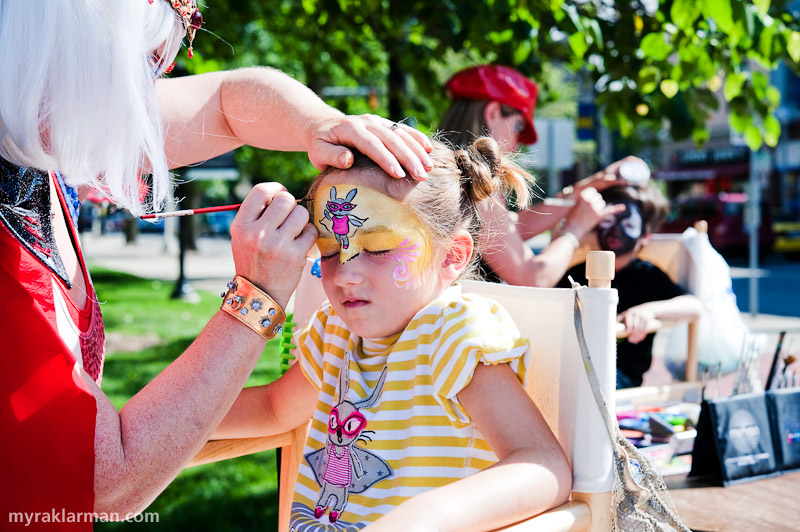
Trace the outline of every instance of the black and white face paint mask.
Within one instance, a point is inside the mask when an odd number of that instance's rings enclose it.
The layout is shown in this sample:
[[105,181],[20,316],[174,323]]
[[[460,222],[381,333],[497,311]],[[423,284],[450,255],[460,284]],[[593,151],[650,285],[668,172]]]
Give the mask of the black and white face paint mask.
[[619,202],[627,207],[624,212],[607,216],[600,221],[597,227],[597,233],[600,246],[603,250],[612,251],[618,256],[632,251],[643,234],[643,219],[637,204],[630,202]]

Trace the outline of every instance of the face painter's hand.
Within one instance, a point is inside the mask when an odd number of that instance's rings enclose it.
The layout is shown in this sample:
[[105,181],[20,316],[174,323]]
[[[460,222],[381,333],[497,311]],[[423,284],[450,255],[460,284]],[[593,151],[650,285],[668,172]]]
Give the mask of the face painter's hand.
[[432,149],[432,144],[425,134],[404,124],[396,124],[384,118],[374,115],[365,115],[355,116],[345,115],[323,122],[312,134],[308,152],[309,159],[316,168],[323,170],[330,166],[343,169],[349,168],[353,162],[353,153],[345,146],[351,146],[376,162],[392,177],[405,177],[404,167],[410,171],[415,180],[424,180],[427,176],[427,170],[433,169],[433,164],[428,154]]
[[305,257],[316,241],[317,230],[309,222],[309,213],[304,207],[298,206],[294,197],[279,183],[262,183],[254,187],[244,200],[231,227],[231,240],[236,273],[248,279],[269,295],[284,308],[298,283],[305,263]]
[[614,162],[602,170],[592,175],[581,180],[574,185],[573,193],[577,193],[589,187],[602,191],[612,186],[629,184],[620,174],[620,169],[623,164],[628,163],[638,163],[646,166],[645,162],[639,158],[634,156],[628,156],[620,160]]
[[624,210],[624,205],[607,205],[599,192],[593,188],[586,188],[578,194],[575,201],[575,205],[570,211],[565,220],[564,230],[571,232],[580,240],[598,224],[605,216],[615,214]]

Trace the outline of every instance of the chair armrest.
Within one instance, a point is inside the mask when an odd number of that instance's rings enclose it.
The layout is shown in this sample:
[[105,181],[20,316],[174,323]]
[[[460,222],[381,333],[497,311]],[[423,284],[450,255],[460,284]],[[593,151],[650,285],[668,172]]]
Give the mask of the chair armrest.
[[583,502],[572,501],[553,509],[515,524],[497,530],[504,532],[576,532],[589,530],[591,523],[591,513],[588,505]]
[[217,440],[208,441],[198,453],[190,462],[187,467],[195,466],[242,456],[266,450],[278,448],[286,446],[292,443],[293,432],[289,432],[271,436],[252,438]]
[[[686,381],[692,381],[697,380],[698,372],[699,342],[698,331],[699,319],[685,319],[664,321],[656,319],[651,319],[647,325],[647,332],[650,333],[656,332],[664,328],[675,326],[682,323],[688,323],[686,375]],[[624,324],[618,322],[615,326],[615,333],[617,339],[628,337]]]
[[[697,318],[692,320],[688,319],[666,320],[653,319],[648,321],[647,326],[647,332],[650,333],[657,332],[662,329],[679,325],[683,323],[688,323],[690,327],[698,322]],[[621,323],[617,323],[615,326],[615,334],[618,339],[627,337],[628,335],[625,330],[625,326]]]
[[[660,320],[656,319],[648,320],[647,327],[647,332],[650,333],[656,332],[665,327],[671,326],[680,322],[664,322]],[[619,322],[615,324],[615,334],[617,339],[626,338],[628,334],[623,323]]]

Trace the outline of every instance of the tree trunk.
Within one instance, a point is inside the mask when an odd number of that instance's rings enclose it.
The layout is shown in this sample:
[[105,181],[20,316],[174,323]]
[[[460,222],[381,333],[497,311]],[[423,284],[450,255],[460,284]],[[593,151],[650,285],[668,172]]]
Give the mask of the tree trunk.
[[387,50],[389,57],[388,90],[388,109],[390,120],[399,121],[405,118],[404,112],[407,95],[407,76],[400,66],[398,59],[399,55],[398,51],[396,48]]
[[[178,183],[175,189],[175,197],[180,200],[176,208],[180,210],[198,208],[197,199],[199,195],[198,188],[195,183],[189,182]],[[196,238],[197,230],[196,216],[184,216],[179,219],[179,233],[186,250],[197,250]]]
[[124,229],[126,244],[131,245],[136,243],[137,236],[139,232],[138,223],[138,219],[129,214],[128,214],[124,224]]

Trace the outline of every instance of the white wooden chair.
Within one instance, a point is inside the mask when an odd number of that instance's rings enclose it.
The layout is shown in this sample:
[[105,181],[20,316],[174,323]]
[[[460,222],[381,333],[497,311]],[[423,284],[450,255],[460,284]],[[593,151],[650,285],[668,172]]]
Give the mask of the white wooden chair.
[[[543,289],[467,281],[462,283],[464,291],[477,293],[500,302],[508,311],[523,334],[530,339],[532,358],[527,379],[527,388],[569,458],[573,472],[573,490],[570,503],[501,530],[510,531],[609,531],[611,527],[611,491],[613,480],[612,447],[587,380],[574,327],[574,291],[566,289]],[[608,252],[592,252],[587,269],[590,287],[578,290],[583,309],[584,332],[610,413],[614,415],[616,291],[608,288],[613,272],[613,255]],[[299,466],[303,457],[308,423],[289,432],[271,437],[209,442],[194,459],[192,466],[278,447],[282,448],[280,482],[279,531],[288,531],[290,505]],[[308,285],[299,287],[298,293],[318,293],[317,288]],[[319,281],[304,275],[305,282],[313,284]],[[308,311],[295,305],[295,315]]]
[[[680,233],[655,233],[650,235],[650,242],[640,250],[638,257],[654,264],[668,275],[673,282],[689,291],[697,274],[694,264],[685,245],[687,235]],[[687,329],[686,354],[686,381],[692,382],[697,380],[698,374],[699,339],[698,334],[699,320],[683,320],[664,322],[657,320],[652,320],[648,325],[648,332],[658,332],[671,327],[686,325]],[[595,243],[581,245],[576,251],[570,263],[570,267],[584,262],[590,249],[596,247]],[[707,233],[708,223],[704,221],[699,221],[694,225],[698,233]],[[619,324],[616,329],[617,339],[626,337],[624,325]]]

